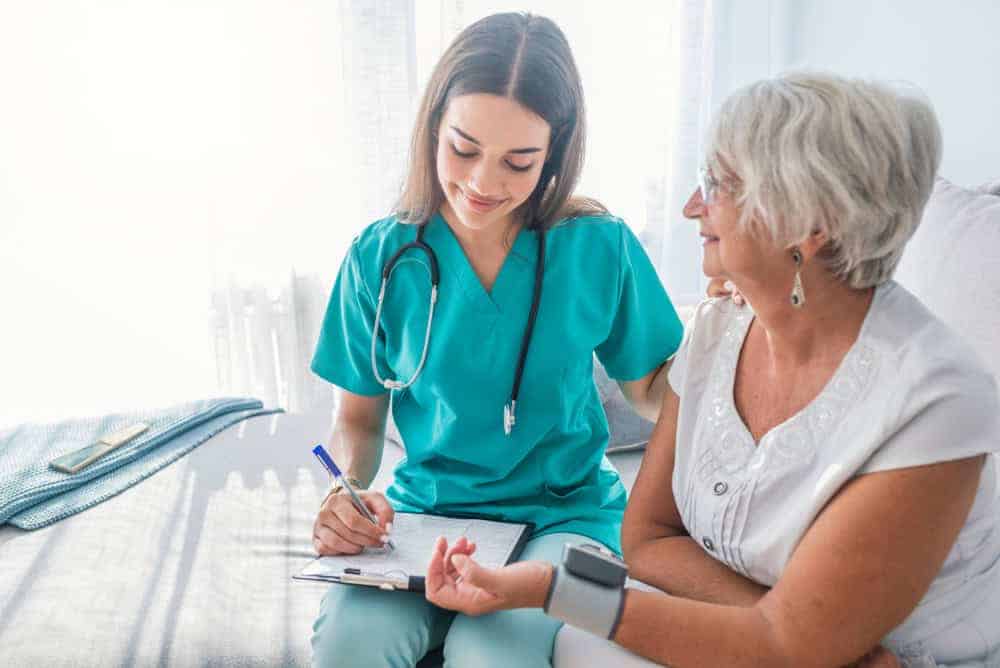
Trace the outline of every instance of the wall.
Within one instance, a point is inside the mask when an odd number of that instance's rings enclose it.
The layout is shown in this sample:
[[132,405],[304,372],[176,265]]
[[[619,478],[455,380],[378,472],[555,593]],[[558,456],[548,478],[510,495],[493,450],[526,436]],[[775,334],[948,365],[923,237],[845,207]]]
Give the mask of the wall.
[[944,152],[941,174],[962,185],[975,185],[1000,177],[1000,74],[997,69],[1000,58],[1000,4],[991,0],[968,0],[947,4],[932,0],[837,0],[718,0],[716,104],[738,85],[794,67],[810,67],[847,75],[910,81],[929,94],[944,129]]

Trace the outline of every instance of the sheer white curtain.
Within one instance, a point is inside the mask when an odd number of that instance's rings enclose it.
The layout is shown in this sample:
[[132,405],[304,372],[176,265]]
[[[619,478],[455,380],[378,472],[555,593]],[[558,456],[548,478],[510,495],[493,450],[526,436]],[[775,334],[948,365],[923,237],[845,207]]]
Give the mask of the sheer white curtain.
[[159,404],[220,393],[251,394],[296,411],[329,405],[330,388],[310,375],[308,364],[329,290],[348,242],[366,223],[387,214],[400,188],[413,113],[433,63],[461,27],[495,10],[527,10],[550,16],[565,29],[584,78],[590,118],[587,166],[580,191],[600,199],[640,233],[675,301],[688,302],[701,293],[700,253],[694,228],[678,215],[699,159],[699,142],[711,100],[711,0],[630,4],[557,0],[514,3],[471,0],[300,0],[296,2],[219,0],[193,4],[159,0],[106,4],[39,0],[0,5],[0,281],[0,424]]

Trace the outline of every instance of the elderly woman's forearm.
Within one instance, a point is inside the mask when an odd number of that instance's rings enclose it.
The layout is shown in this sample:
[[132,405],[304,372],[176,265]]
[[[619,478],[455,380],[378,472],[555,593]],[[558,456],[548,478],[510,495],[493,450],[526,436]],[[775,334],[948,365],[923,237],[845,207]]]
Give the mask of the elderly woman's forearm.
[[[726,666],[732,668],[746,668],[824,665],[814,657],[795,656],[781,641],[781,636],[770,619],[757,607],[726,606],[694,601],[662,594],[629,590],[626,596],[622,619],[612,640],[630,650],[664,665],[677,666]],[[831,666],[841,665],[835,662]]]
[[694,540],[687,536],[673,536],[644,542],[625,552],[631,577],[662,590],[672,595],[704,602],[736,606],[754,606],[770,589],[737,573],[708,555]]

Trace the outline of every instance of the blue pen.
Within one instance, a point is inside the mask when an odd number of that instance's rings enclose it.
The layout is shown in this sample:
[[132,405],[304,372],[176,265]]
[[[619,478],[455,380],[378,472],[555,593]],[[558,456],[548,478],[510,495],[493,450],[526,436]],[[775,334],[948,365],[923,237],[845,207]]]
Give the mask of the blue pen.
[[[369,521],[378,526],[378,520],[369,510],[343,475],[340,470],[329,456],[322,444],[317,444],[313,449],[313,453],[320,461],[338,483],[347,491],[351,498],[354,505]],[[390,539],[385,543],[389,548],[394,550],[396,548]]]

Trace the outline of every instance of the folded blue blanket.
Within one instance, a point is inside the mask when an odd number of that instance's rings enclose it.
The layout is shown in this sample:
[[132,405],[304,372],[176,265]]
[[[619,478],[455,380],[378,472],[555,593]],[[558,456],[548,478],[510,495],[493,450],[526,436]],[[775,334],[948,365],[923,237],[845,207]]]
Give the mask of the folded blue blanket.
[[[7,523],[26,529],[40,528],[106,500],[149,476],[182,456],[227,427],[253,416],[277,412],[281,409],[264,409],[260,401],[248,398],[225,398],[190,402],[162,410],[141,411],[86,419],[75,419],[53,424],[27,424],[0,432],[0,525]],[[66,474],[50,468],[49,462],[59,456],[90,444],[105,435],[138,422],[149,424],[149,430],[75,474]]]

